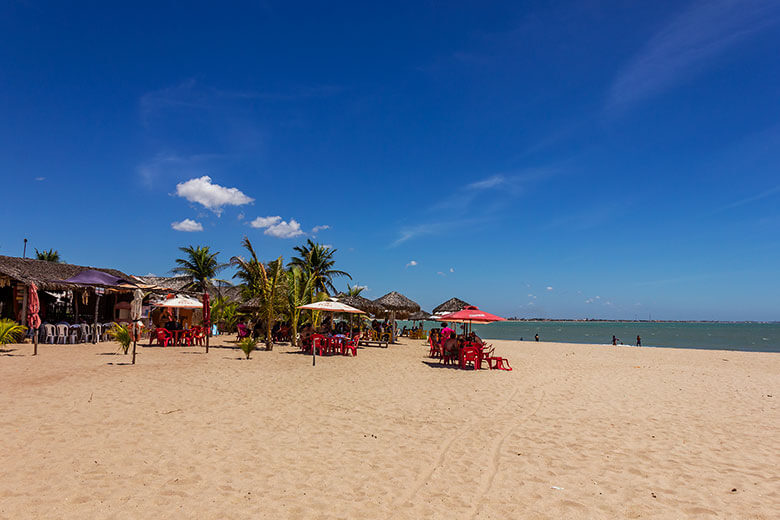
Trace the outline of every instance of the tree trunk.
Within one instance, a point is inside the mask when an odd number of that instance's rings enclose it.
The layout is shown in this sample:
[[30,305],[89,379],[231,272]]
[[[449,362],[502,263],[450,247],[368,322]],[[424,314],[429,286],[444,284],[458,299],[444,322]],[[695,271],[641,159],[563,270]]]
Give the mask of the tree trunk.
[[271,351],[273,350],[273,339],[271,334],[272,326],[272,319],[273,317],[271,312],[267,317],[266,324],[266,350]]

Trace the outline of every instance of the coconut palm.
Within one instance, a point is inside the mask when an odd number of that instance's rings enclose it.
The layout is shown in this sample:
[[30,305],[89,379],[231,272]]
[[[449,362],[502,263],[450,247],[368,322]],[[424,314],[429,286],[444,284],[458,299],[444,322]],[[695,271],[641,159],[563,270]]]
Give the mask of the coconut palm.
[[6,319],[0,319],[0,345],[5,345],[20,342],[23,338],[27,328],[19,324],[12,320]]
[[293,346],[297,346],[297,340],[298,326],[302,310],[297,307],[310,303],[311,288],[313,279],[309,276],[298,266],[292,266],[286,273],[286,281],[287,311],[289,315],[291,324],[291,342]]
[[35,249],[37,259],[46,261],[59,263],[61,260],[58,251],[53,249],[40,251]]
[[273,323],[281,294],[281,288],[284,281],[284,274],[283,261],[281,255],[277,260],[269,262],[267,266],[259,260],[249,239],[244,237],[242,244],[249,254],[249,260],[239,256],[231,258],[231,263],[236,266],[237,270],[233,278],[239,278],[243,283],[243,296],[245,300],[254,299],[259,300],[259,316],[265,320],[266,328],[266,350],[273,350],[273,339],[271,333]]
[[321,291],[329,294],[337,292],[332,282],[333,277],[346,277],[352,279],[350,275],[343,271],[333,269],[335,262],[333,256],[336,250],[328,246],[317,244],[308,238],[307,244],[302,246],[295,247],[294,250],[300,255],[291,259],[290,266],[297,266],[301,268],[312,277],[312,291]]
[[195,290],[200,292],[204,292],[211,286],[214,281],[222,281],[215,278],[217,274],[225,268],[229,264],[222,264],[217,261],[218,252],[211,253],[208,246],[189,246],[178,248],[187,255],[185,258],[177,258],[175,261],[177,265],[172,271],[173,273],[187,277],[191,281],[183,288],[186,290]]
[[359,296],[366,288],[365,286],[361,286],[356,284],[356,285],[351,286],[347,285],[348,289],[347,292],[343,295],[348,296]]
[[116,323],[112,327],[107,334],[120,344],[124,354],[127,355],[129,347],[132,342],[132,334],[128,327],[128,326]]

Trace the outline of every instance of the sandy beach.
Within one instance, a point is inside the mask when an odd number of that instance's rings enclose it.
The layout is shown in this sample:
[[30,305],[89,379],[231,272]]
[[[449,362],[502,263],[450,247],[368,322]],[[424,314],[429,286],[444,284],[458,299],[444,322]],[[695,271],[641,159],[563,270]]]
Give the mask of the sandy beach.
[[40,355],[32,358],[32,345],[11,345],[0,354],[0,475],[0,518],[411,518],[775,518],[780,508],[780,412],[780,354],[497,341],[497,353],[509,358],[515,371],[463,371],[439,366],[421,341],[406,340],[392,348],[360,348],[357,358],[324,357],[312,368],[311,359],[286,346],[255,352],[248,362],[237,349],[215,347],[205,356],[203,347],[139,348],[138,365],[128,366],[129,356],[115,355],[117,344],[40,346]]

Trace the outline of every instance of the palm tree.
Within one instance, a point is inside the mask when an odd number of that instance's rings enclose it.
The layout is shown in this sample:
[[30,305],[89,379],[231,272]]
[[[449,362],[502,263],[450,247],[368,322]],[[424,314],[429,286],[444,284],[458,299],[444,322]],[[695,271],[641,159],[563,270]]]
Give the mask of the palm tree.
[[200,292],[205,292],[210,285],[211,287],[213,281],[222,281],[215,278],[217,274],[225,268],[229,264],[220,264],[217,260],[218,252],[211,253],[208,246],[189,246],[178,248],[187,255],[185,258],[178,258],[175,260],[177,267],[172,270],[173,273],[185,276],[191,281],[183,288],[186,290],[196,290]]
[[299,253],[299,257],[293,257],[289,265],[292,266],[297,266],[312,277],[312,287],[311,291],[321,291],[329,294],[338,292],[332,282],[332,278],[344,276],[352,280],[351,276],[347,273],[343,271],[332,269],[335,263],[333,256],[336,251],[336,249],[318,244],[308,238],[307,244],[302,246],[295,247],[294,250]]
[[344,294],[347,296],[359,296],[366,288],[365,286],[361,286],[356,284],[357,285],[349,286],[348,284],[348,289],[346,293]]
[[12,343],[16,343],[22,340],[27,328],[19,324],[12,320],[6,319],[0,319],[0,345],[4,345]]
[[245,236],[241,245],[250,253],[248,261],[242,257],[231,257],[231,263],[236,266],[237,270],[234,277],[242,280],[244,286],[243,296],[246,300],[255,298],[259,300],[259,315],[265,319],[266,329],[266,350],[273,350],[273,340],[271,331],[277,308],[279,304],[280,291],[284,278],[283,260],[281,256],[276,260],[271,262],[266,266],[259,260],[249,239]]
[[53,249],[41,251],[35,249],[37,259],[40,260],[59,263],[61,260],[58,251]]
[[311,303],[310,297],[313,277],[308,276],[299,266],[292,266],[286,273],[286,290],[288,313],[290,317],[291,327],[291,342],[293,346],[297,346],[297,341],[298,325],[300,320],[301,310],[297,307]]

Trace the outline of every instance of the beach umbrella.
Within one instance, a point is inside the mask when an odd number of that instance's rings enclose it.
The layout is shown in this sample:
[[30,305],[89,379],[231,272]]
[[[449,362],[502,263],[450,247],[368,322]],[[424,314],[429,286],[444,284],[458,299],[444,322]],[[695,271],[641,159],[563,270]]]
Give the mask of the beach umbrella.
[[130,314],[130,318],[132,323],[133,345],[132,364],[135,364],[136,354],[137,335],[138,331],[137,328],[142,315],[142,308],[144,295],[141,289],[135,289],[133,295],[133,299],[131,303]]
[[474,306],[466,306],[466,307],[458,311],[441,316],[436,318],[438,321],[460,323],[468,323],[470,328],[471,324],[475,323],[480,324],[486,324],[499,321],[506,321],[506,319],[483,311]]
[[441,315],[450,313],[458,311],[470,305],[470,304],[462,300],[453,297],[436,307],[432,311],[434,315]]
[[[325,300],[326,301],[317,302],[296,307],[299,309],[313,310],[337,313],[362,314],[366,312],[337,301]],[[313,367],[316,363],[316,352],[312,345],[312,355]]]
[[35,283],[31,283],[28,289],[28,298],[27,323],[30,328],[34,330],[34,351],[33,355],[37,355],[38,339],[38,330],[41,324],[41,321],[39,316],[40,308],[40,304],[36,286]]
[[202,299],[203,311],[202,310],[203,318],[203,326],[206,330],[205,335],[206,349],[206,353],[208,353],[209,346],[210,326],[210,299],[208,291],[204,291]]
[[376,314],[382,312],[383,309],[371,300],[359,295],[345,295],[338,297],[337,301],[361,310],[368,314]]
[[398,292],[393,291],[373,301],[377,304],[390,313],[392,326],[392,342],[395,343],[396,329],[395,319],[397,312],[405,316],[420,310],[420,305]]
[[173,308],[196,309],[202,309],[204,304],[195,299],[184,296],[176,296],[168,299],[150,303],[157,307]]

